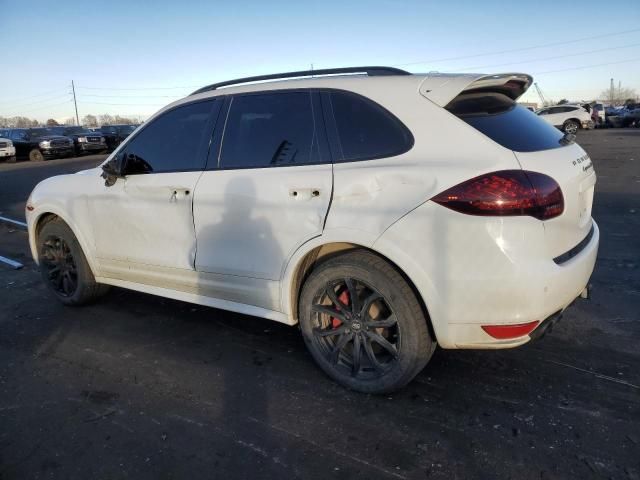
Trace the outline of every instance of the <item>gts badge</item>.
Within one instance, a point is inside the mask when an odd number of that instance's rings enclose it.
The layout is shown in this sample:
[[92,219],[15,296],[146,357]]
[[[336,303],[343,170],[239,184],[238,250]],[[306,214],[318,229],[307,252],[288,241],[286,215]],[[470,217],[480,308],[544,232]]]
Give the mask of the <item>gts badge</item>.
[[593,167],[592,162],[588,154],[586,154],[582,156],[573,161],[573,165],[576,166],[580,165],[584,173],[585,172],[586,172]]

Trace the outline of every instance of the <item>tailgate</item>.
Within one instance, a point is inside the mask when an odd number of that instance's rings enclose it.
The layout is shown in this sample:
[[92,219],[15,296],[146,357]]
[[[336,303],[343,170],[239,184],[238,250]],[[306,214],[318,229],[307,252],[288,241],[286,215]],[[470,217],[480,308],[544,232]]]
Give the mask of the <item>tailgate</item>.
[[592,225],[591,213],[596,177],[591,159],[579,145],[573,144],[565,147],[535,152],[514,152],[523,169],[543,173],[550,176],[560,185],[564,199],[564,211],[559,217],[544,221],[546,243],[550,255],[553,259],[565,253],[580,243],[590,232]]

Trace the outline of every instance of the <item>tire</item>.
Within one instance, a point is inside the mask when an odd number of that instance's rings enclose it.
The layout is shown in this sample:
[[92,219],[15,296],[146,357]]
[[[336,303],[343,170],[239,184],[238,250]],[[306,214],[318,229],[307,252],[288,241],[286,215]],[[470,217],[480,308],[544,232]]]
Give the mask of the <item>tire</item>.
[[38,239],[38,246],[40,270],[43,280],[53,294],[65,305],[77,306],[90,303],[106,293],[109,287],[97,283],[81,248],[74,234],[65,222],[57,217],[42,226]]
[[569,134],[576,134],[579,128],[580,127],[578,123],[573,120],[568,120],[564,122],[562,129],[563,132]]
[[370,252],[362,250],[354,250],[329,259],[313,270],[304,283],[299,301],[299,321],[305,343],[314,359],[325,373],[340,384],[355,391],[378,394],[392,392],[405,386],[425,367],[437,345],[430,335],[425,315],[414,292],[399,272],[385,260]]
[[33,162],[40,162],[44,161],[44,157],[40,150],[36,149],[32,149],[29,153],[29,160]]

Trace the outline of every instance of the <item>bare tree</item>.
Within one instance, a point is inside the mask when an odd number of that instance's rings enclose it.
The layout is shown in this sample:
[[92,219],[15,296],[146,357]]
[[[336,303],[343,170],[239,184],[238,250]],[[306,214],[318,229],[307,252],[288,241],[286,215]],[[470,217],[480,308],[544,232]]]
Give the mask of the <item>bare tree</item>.
[[76,120],[75,122],[75,118],[71,117],[68,118],[64,120],[64,125],[69,126],[75,126]]
[[45,124],[47,126],[59,126],[59,123],[54,119],[51,118],[47,120]]
[[109,125],[114,124],[114,119],[111,115],[107,114],[103,114],[98,117],[100,125]]
[[562,105],[567,104],[570,102],[566,99],[560,99],[562,100],[558,101],[557,105]]
[[98,125],[98,120],[95,115],[88,114],[82,119],[82,123],[84,126],[91,127],[97,127]]
[[635,89],[618,87],[619,88],[607,89],[602,91],[599,98],[607,100],[611,105],[615,106],[619,106],[624,105],[626,100],[638,98]]

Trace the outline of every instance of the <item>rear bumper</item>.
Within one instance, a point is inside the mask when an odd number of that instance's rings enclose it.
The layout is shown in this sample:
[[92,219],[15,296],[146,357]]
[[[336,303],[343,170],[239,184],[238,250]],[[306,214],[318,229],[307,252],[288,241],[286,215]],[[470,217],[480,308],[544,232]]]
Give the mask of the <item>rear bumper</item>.
[[[541,300],[529,306],[526,318],[521,317],[516,321],[511,322],[503,320],[497,324],[522,323],[529,321],[541,321],[533,332],[522,337],[506,340],[498,340],[488,335],[478,324],[455,324],[451,326],[452,340],[456,343],[454,348],[463,349],[496,349],[517,347],[526,343],[535,338],[542,336],[546,330],[560,319],[563,313],[588,287],[590,278],[594,268],[599,244],[599,229],[593,221],[593,232],[581,251],[565,262],[561,264],[548,265],[543,278],[540,273],[532,271],[529,276],[531,289],[542,288],[543,294]],[[518,279],[513,279],[514,283],[518,283]],[[504,294],[509,294],[508,287]]]
[[391,259],[411,278],[424,301],[440,347],[452,349],[496,349],[516,347],[530,341],[536,330],[529,335],[503,340],[494,338],[482,329],[483,325],[501,326],[526,324],[535,321],[541,322],[536,329],[541,327],[546,319],[568,307],[583,291],[588,284],[595,265],[599,242],[599,228],[593,221],[593,232],[588,242],[568,260],[558,264],[550,257],[545,240],[545,231],[543,223],[529,217],[496,218],[465,216],[428,202],[390,228],[374,245],[376,249]]

